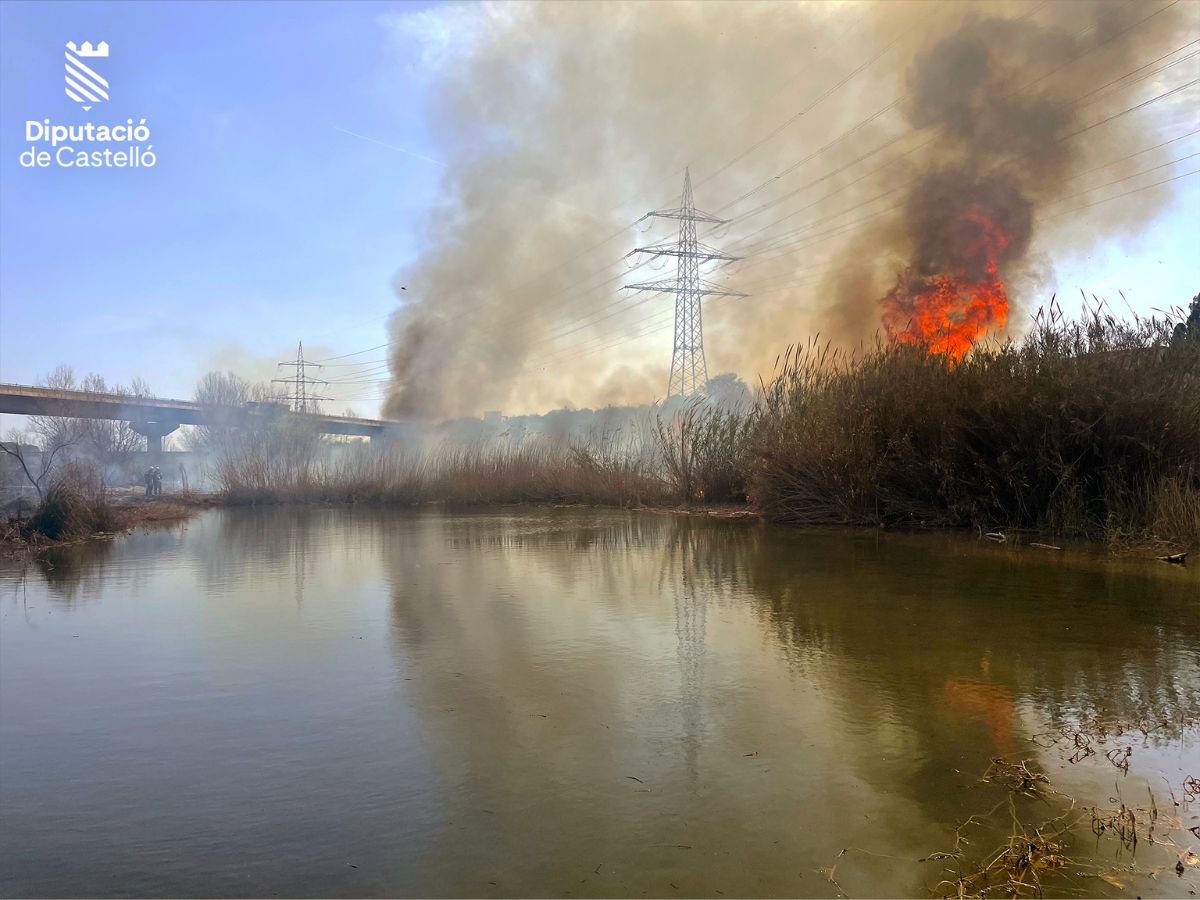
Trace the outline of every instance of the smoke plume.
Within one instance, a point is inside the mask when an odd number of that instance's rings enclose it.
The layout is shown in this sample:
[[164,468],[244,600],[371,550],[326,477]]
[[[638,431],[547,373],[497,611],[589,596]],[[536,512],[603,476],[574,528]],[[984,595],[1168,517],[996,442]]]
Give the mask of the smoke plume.
[[850,346],[882,330],[904,334],[923,296],[953,305],[973,290],[1002,292],[1004,300],[946,312],[955,322],[969,318],[983,335],[1015,326],[1008,305],[1037,295],[1047,258],[1138,227],[1169,197],[1167,188],[1070,213],[1121,188],[1088,191],[1171,160],[1184,143],[1139,153],[1186,130],[1188,92],[1153,99],[1196,77],[1197,61],[1185,55],[1198,15],[1192,4],[1074,3],[576,3],[445,6],[388,19],[402,46],[424,48],[413,75],[429,79],[436,100],[430,124],[447,167],[442,204],[425,222],[426,252],[396,277],[407,289],[391,321],[389,417],[441,416],[650,401],[664,394],[672,336],[670,295],[619,294],[621,283],[673,277],[673,268],[628,270],[620,258],[634,247],[673,237],[668,227],[645,234],[627,226],[651,209],[677,205],[684,165],[691,168],[697,206],[734,221],[700,237],[745,259],[705,276],[753,296],[706,300],[705,329],[709,369],[757,380],[787,343],[817,332]]

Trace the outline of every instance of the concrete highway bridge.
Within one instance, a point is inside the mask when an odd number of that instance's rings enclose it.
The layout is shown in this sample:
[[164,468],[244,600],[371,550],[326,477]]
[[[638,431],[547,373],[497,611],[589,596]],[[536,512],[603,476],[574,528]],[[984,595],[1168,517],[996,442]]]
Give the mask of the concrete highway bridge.
[[278,403],[249,403],[238,406],[216,406],[180,400],[71,390],[62,390],[24,385],[0,383],[0,414],[10,414],[126,421],[147,440],[147,450],[152,456],[161,453],[163,436],[170,434],[183,424],[228,428],[262,427],[277,422],[302,423],[321,433],[375,438],[397,423],[332,415],[295,413]]

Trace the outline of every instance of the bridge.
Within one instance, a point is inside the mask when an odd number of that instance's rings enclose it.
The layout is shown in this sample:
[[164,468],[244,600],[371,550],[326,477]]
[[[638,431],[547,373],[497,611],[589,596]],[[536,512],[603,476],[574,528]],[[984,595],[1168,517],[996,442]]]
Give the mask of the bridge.
[[0,414],[115,420],[128,422],[135,431],[147,438],[147,450],[152,456],[162,452],[162,438],[184,424],[226,428],[253,428],[279,423],[304,425],[320,433],[374,438],[382,436],[387,429],[398,424],[389,421],[293,412],[281,403],[249,403],[238,406],[218,406],[181,400],[73,390],[63,390],[15,384],[0,384]]

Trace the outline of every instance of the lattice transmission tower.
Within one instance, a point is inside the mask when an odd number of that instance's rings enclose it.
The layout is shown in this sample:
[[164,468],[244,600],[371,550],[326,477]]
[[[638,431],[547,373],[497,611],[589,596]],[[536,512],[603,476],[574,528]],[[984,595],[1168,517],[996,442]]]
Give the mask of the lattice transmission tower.
[[297,358],[293,361],[278,362],[277,367],[293,368],[294,373],[291,377],[273,379],[273,383],[281,383],[289,386],[291,392],[284,398],[291,402],[293,411],[300,413],[307,413],[309,405],[318,401],[332,399],[311,393],[309,387],[313,385],[327,385],[329,382],[307,375],[308,368],[322,369],[322,365],[304,360],[302,341],[298,345]]
[[626,289],[675,294],[674,342],[667,396],[690,396],[703,390],[708,380],[704,349],[701,301],[704,296],[745,297],[743,293],[724,289],[700,277],[700,268],[703,263],[713,261],[731,262],[739,259],[700,242],[696,233],[696,223],[724,224],[728,221],[698,210],[694,206],[689,172],[686,168],[681,204],[678,208],[653,211],[642,218],[656,217],[679,220],[678,241],[673,244],[665,242],[631,251],[630,255],[643,253],[655,256],[673,256],[677,258],[676,279],[624,285]]

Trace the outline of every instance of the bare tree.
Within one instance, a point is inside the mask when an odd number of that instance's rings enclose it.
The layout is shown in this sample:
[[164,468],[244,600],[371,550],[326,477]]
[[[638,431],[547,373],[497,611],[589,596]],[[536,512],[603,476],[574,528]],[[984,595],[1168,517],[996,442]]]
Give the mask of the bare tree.
[[[87,455],[107,467],[124,466],[143,446],[143,438],[133,428],[129,422],[116,420],[70,418],[53,416],[30,416],[30,429],[38,437],[44,453],[58,448],[72,447],[74,454]],[[79,381],[70,367],[59,366],[43,382],[44,386],[56,389],[111,394],[131,398],[149,396],[151,392],[144,379],[136,378],[130,386],[108,384],[103,376],[93,373]]]
[[[41,446],[48,447],[64,444],[76,444],[82,439],[82,420],[61,417],[37,415],[29,417],[29,425],[32,432],[38,439]],[[59,366],[42,381],[43,386],[58,390],[79,390],[79,385],[72,369],[66,366]]]
[[198,382],[194,394],[195,402],[208,406],[240,406],[250,398],[251,384],[232,372],[221,372],[213,371],[208,373]]
[[17,461],[26,478],[34,488],[40,501],[43,497],[43,489],[57,458],[77,442],[65,438],[60,442],[49,445],[43,445],[38,463],[34,464],[26,456],[24,449],[28,444],[26,434],[15,429],[9,432],[9,442],[0,444],[0,450]]
[[[198,383],[193,395],[194,401],[215,414],[211,418],[219,420],[218,411],[241,407],[248,403],[286,403],[283,388],[265,383],[251,383],[231,371],[223,372],[212,371],[204,375]],[[227,425],[218,424],[191,427],[185,440],[186,447],[195,450],[213,450],[226,443],[238,425],[233,422]]]
[[[223,408],[240,407],[246,403],[250,395],[251,385],[235,373],[212,371],[203,376],[198,383],[193,394],[194,401],[208,410],[212,414]],[[212,449],[223,442],[228,436],[232,426],[208,425],[198,425],[188,429],[184,442],[187,448],[193,450],[205,450]]]

